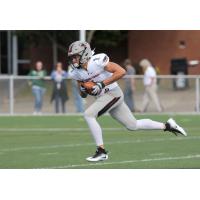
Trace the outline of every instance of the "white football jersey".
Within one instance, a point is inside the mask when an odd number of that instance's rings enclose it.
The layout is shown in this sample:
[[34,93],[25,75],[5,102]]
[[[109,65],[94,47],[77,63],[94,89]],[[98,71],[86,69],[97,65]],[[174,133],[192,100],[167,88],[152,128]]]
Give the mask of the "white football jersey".
[[[112,73],[109,72],[104,70],[104,67],[108,64],[109,60],[109,58],[106,54],[102,53],[101,54],[97,54],[92,56],[88,63],[87,70],[86,70],[82,68],[75,68],[70,70],[69,73],[69,77],[78,81],[86,82],[90,81],[97,82],[101,82],[108,78],[112,76]],[[111,84],[106,86],[102,91],[100,95],[104,93],[105,91],[114,89],[114,88],[118,86],[117,82],[115,82]]]

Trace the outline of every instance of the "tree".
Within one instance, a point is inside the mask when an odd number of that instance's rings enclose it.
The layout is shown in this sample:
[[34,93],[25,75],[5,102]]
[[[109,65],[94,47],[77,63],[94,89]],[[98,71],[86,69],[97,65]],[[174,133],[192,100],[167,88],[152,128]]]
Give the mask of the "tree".
[[[79,31],[75,30],[35,30],[31,31],[27,30],[29,31],[15,31],[15,34],[17,34],[19,39],[21,48],[22,48],[29,45],[33,46],[37,46],[41,44],[47,44],[51,43],[52,47],[53,55],[53,62],[54,66],[57,61],[58,50],[59,50],[64,53],[68,52],[67,51],[67,47],[72,43],[70,42],[75,41],[79,39]],[[127,40],[128,31],[112,30],[90,30],[86,31],[86,41],[90,43],[92,43],[93,46],[98,47],[115,47],[120,46],[121,42],[123,42]]]
[[[25,42],[23,43],[24,45],[29,44],[36,46],[40,44],[41,42],[43,43],[47,42],[56,43],[58,48],[62,51],[66,52],[66,47],[73,41],[78,40],[78,36],[79,32],[78,31],[68,30],[67,31],[63,30],[53,30],[48,31],[44,30],[36,30],[32,31],[16,31],[16,33],[21,40],[23,41],[27,41],[27,43]],[[99,45],[107,47],[110,46],[116,46],[121,42],[127,39],[127,35],[128,31],[112,30],[88,30],[86,33],[86,41],[90,43],[93,43],[98,46]]]
[[128,37],[128,31],[112,30],[101,30],[97,31],[91,31],[91,33],[88,33],[88,42],[90,39],[90,43],[94,43],[96,47],[97,46],[110,47],[115,47],[119,45],[120,43],[126,41]]

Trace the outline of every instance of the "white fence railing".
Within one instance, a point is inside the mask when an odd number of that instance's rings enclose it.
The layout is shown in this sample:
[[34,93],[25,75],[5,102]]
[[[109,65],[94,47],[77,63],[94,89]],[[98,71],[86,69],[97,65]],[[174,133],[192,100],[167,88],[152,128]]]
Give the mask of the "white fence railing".
[[[179,113],[184,112],[195,113],[199,113],[200,111],[199,105],[200,101],[200,80],[199,82],[200,76],[194,75],[183,75],[179,76],[171,75],[162,75],[158,77],[159,81],[159,85],[158,94],[164,108],[164,113],[174,112]],[[30,86],[28,84],[28,80],[32,79],[32,77],[24,76],[0,76],[0,114],[6,114],[10,115],[17,114],[32,114],[33,112],[34,99],[31,90]],[[136,112],[140,110],[143,96],[144,89],[143,84],[143,75],[137,75],[133,76],[126,76],[118,82],[122,89],[125,89],[124,78],[133,78],[136,83],[136,89],[134,92],[134,103],[136,108]],[[49,77],[45,77],[46,87],[46,92],[44,98],[44,103],[42,112],[45,114],[50,114],[54,113],[54,104],[50,103],[50,100],[52,92],[52,81]],[[67,79],[67,86],[69,99],[66,103],[67,113],[76,113],[75,101],[74,97],[72,93],[72,84],[70,79]],[[83,101],[85,108],[86,108],[94,101],[93,97],[90,97]],[[155,106],[151,104],[147,112],[156,112]]]

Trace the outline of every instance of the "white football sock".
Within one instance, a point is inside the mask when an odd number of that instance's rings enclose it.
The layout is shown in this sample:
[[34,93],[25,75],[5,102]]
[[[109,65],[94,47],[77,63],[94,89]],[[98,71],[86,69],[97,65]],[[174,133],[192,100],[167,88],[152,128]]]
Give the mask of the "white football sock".
[[163,130],[165,127],[166,126],[162,123],[148,119],[140,119],[142,120],[137,120],[137,124],[136,127],[137,125],[137,130],[140,129],[148,130],[148,129],[150,130],[155,129],[159,129]]
[[89,127],[91,134],[92,134],[94,139],[97,146],[103,145],[102,129],[101,128],[99,124],[96,119],[97,118],[91,117],[86,117],[85,115],[85,119]]

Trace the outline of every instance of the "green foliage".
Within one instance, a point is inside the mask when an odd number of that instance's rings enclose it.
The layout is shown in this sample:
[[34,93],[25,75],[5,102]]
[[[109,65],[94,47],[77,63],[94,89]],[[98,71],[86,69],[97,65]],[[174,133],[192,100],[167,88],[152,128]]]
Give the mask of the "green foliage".
[[106,47],[115,47],[119,45],[120,45],[120,43],[125,41],[126,40],[127,40],[128,35],[128,31],[112,30],[100,30],[95,32],[92,41],[92,43],[96,46],[101,45],[99,46]]
[[16,33],[18,36],[19,40],[21,40],[24,45],[32,45],[36,47],[41,43],[46,44],[44,43],[55,42],[59,45],[63,46],[63,48],[67,48],[65,47],[70,44],[70,43],[78,38],[78,31],[69,30],[63,31],[65,30],[30,30],[32,31],[27,30],[23,31],[16,31]]
[[[75,30],[28,30],[24,30],[22,31],[15,31],[18,36],[18,37],[21,42],[20,44],[27,45],[31,45],[36,47],[40,44],[43,43],[43,44],[51,42],[56,42],[59,46],[61,48],[64,50],[72,41],[78,40],[79,35],[79,31]],[[127,39],[128,31],[112,30],[97,30],[99,31],[94,31],[94,34],[91,41],[97,48],[97,46],[108,47],[115,47],[119,45],[119,44]],[[91,31],[87,31],[88,34]]]

